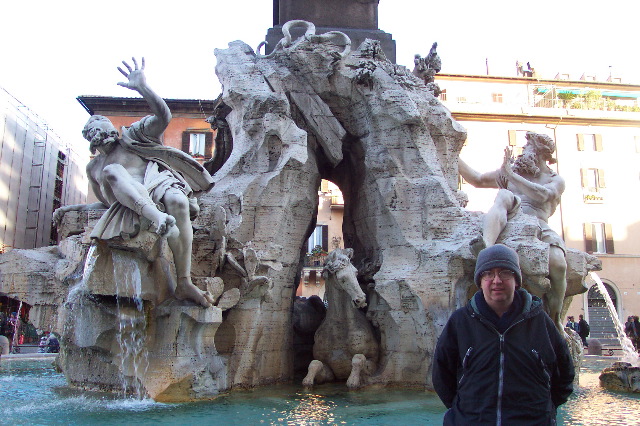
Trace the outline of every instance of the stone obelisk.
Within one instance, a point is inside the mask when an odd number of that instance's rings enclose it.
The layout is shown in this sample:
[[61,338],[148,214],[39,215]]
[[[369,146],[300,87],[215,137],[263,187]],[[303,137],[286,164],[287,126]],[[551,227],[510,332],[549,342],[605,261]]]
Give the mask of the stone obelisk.
[[[378,6],[379,0],[273,0],[273,27],[268,30],[266,40],[268,44],[266,51],[268,54],[282,37],[282,25],[291,20],[303,20],[315,23],[317,35],[330,31],[340,31],[348,35],[351,39],[353,49],[357,48],[366,38],[379,40],[386,56],[391,62],[396,63],[396,46],[391,34],[381,31],[378,27]],[[294,35],[300,35],[293,31]]]

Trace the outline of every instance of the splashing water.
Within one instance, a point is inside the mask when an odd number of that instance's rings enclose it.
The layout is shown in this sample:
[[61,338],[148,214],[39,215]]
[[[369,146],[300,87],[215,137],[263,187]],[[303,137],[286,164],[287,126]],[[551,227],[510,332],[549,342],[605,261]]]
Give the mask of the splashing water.
[[[125,397],[131,390],[137,400],[145,398],[145,391],[140,379],[145,375],[149,365],[146,344],[146,319],[142,297],[142,281],[139,266],[135,260],[116,251],[112,251],[117,299],[118,332],[116,336],[120,349],[120,367],[123,392]],[[133,300],[134,307],[124,301],[127,299]]]
[[604,284],[595,272],[590,272],[590,276],[595,282],[598,289],[605,299],[607,307],[614,323],[619,340],[623,350],[623,354],[622,361],[628,362],[634,366],[640,366],[640,356],[636,351],[631,341],[627,336],[624,330],[624,326],[619,318],[614,305]]
[[87,293],[87,281],[94,269],[97,259],[96,251],[97,247],[93,242],[87,251],[81,279],[70,289],[67,298],[67,302],[72,303],[81,301],[82,297]]
[[18,348],[19,335],[18,331],[20,323],[20,313],[22,309],[23,303],[24,302],[20,301],[15,320],[12,325],[13,329],[12,348]]

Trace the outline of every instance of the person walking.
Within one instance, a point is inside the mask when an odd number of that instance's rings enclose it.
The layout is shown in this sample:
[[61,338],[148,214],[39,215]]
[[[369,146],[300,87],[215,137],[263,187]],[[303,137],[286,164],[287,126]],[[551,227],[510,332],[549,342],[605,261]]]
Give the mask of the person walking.
[[569,328],[577,332],[578,328],[578,326],[576,322],[575,321],[573,316],[568,316],[567,319],[568,320],[566,325],[565,327]]
[[638,335],[640,330],[637,329],[635,325],[635,320],[634,316],[629,316],[625,325],[625,333],[632,343],[635,349],[638,350]]
[[588,348],[588,343],[586,338],[589,336],[590,332],[590,327],[586,320],[584,320],[584,316],[583,315],[579,315],[578,327],[577,331],[581,338],[584,346],[586,348]]
[[574,366],[566,343],[552,320],[542,309],[542,301],[521,288],[522,276],[517,253],[507,246],[496,244],[480,251],[475,268],[474,279],[479,290],[466,306],[455,311],[448,320],[437,342],[432,372],[432,381],[436,392],[447,408],[443,421],[444,425],[491,425],[556,424],[556,408],[566,402],[573,390]]

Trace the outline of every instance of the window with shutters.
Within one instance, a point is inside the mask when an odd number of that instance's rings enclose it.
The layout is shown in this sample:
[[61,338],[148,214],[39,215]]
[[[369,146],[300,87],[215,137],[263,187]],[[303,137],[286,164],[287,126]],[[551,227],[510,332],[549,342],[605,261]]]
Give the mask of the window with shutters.
[[191,131],[183,132],[181,150],[195,157],[203,157],[206,159],[213,157],[213,132],[197,131]]
[[593,223],[584,223],[585,250],[589,253],[610,254],[614,254],[614,243],[611,225],[606,223],[595,222]]
[[316,225],[315,229],[309,238],[307,244],[308,253],[312,253],[315,247],[320,246],[324,251],[328,251],[328,225]]
[[503,94],[501,93],[492,93],[492,101],[495,103],[503,103]]
[[523,151],[523,147],[526,145],[527,141],[526,136],[527,130],[508,130],[509,145],[512,149],[514,157],[521,155]]
[[600,192],[605,186],[604,170],[596,168],[586,168],[581,170],[582,187],[587,190],[591,192]]
[[584,151],[599,152],[603,151],[602,135],[598,134],[577,134],[577,147],[578,151]]

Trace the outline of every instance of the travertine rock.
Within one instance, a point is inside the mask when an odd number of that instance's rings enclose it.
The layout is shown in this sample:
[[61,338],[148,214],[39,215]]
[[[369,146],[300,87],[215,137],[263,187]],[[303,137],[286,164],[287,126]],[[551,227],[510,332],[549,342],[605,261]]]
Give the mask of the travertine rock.
[[[64,257],[50,255],[47,279],[59,286],[62,281],[73,287],[59,320],[66,327],[59,361],[71,383],[81,387],[142,392],[158,400],[171,401],[214,397],[219,391],[290,381],[293,377],[293,329],[292,308],[301,265],[302,247],[315,224],[320,179],[330,179],[341,188],[345,200],[343,228],[345,247],[352,247],[361,290],[366,294],[366,317],[379,353],[374,367],[366,373],[363,384],[430,387],[429,371],[436,339],[452,311],[463,305],[477,289],[473,281],[475,259],[468,244],[482,232],[482,213],[464,210],[466,195],[458,191],[458,155],[467,134],[424,83],[405,68],[386,61],[378,43],[370,40],[349,52],[347,41],[340,34],[318,37],[310,36],[282,44],[268,57],[257,56],[248,45],[238,40],[215,52],[228,133],[224,143],[226,161],[216,161],[215,186],[200,198],[200,215],[193,223],[192,273],[195,285],[216,295],[218,306],[206,309],[173,299],[172,261],[161,239],[145,234],[118,245],[101,244],[86,256],[93,219],[78,213],[62,224],[66,241],[59,246]],[[526,287],[542,296],[548,287],[548,245],[539,242],[537,221],[521,213],[512,219],[499,238],[520,253]],[[585,273],[597,264],[595,258],[569,252],[571,294],[580,294]],[[348,367],[365,364],[362,358],[352,358]],[[66,288],[58,288],[58,304],[66,294]],[[140,359],[146,359],[150,367],[141,369]]]
[[615,362],[611,367],[605,368],[599,377],[600,386],[609,390],[628,392],[640,392],[640,367],[634,366],[627,362]]

